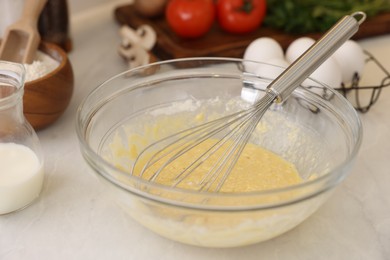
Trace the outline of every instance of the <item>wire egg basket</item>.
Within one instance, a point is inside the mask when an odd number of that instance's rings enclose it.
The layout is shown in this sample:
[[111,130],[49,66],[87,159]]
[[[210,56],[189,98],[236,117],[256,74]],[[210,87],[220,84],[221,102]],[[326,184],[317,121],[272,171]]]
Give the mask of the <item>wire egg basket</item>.
[[338,91],[352,103],[357,111],[364,113],[368,112],[371,107],[377,102],[383,89],[384,88],[390,86],[390,74],[384,66],[369,52],[364,50],[365,55],[367,56],[365,62],[365,67],[373,66],[372,69],[377,71],[380,76],[377,83],[373,85],[365,85],[361,80],[360,76],[356,72],[350,84],[348,85],[343,84],[338,88],[334,88]]
[[380,78],[378,83],[374,85],[362,85],[359,75],[355,73],[351,83],[349,86],[342,84],[340,88],[336,88],[340,93],[344,95],[354,106],[356,110],[360,112],[365,113],[369,111],[370,109],[378,100],[383,88],[390,86],[390,74],[382,64],[369,52],[364,50],[366,56],[366,66],[374,66],[373,69],[377,70],[382,74]]
[[[369,69],[375,73],[375,77],[378,78],[377,83],[368,85],[362,79],[356,72],[348,85],[342,83],[340,87],[334,89],[341,93],[355,108],[358,112],[364,113],[368,112],[373,105],[377,102],[383,89],[384,88],[390,86],[390,74],[384,66],[370,53],[364,50],[364,54],[366,55],[365,64],[365,69]],[[332,92],[320,85],[318,85],[316,80],[312,79],[311,78],[312,84],[304,86],[311,91],[321,96],[327,100],[331,100],[334,95]],[[302,105],[306,106],[314,113],[319,112],[319,108],[311,106],[302,101],[300,101]],[[370,81],[372,81],[371,77]]]
[[[384,88],[390,86],[390,73],[372,54],[365,50],[363,50],[365,56],[365,71],[369,70],[370,74],[368,78],[365,75],[363,70],[362,77],[357,73],[354,74],[350,83],[346,84],[342,83],[340,87],[334,87],[333,89],[337,91],[345,97],[354,107],[358,111],[362,113],[368,112],[373,105],[378,101],[381,93]],[[303,87],[327,100],[334,98],[334,91],[331,91],[320,82],[313,78],[311,78],[301,84]],[[314,113],[320,112],[320,108],[309,104],[304,100],[299,98],[298,102],[303,106],[305,106]],[[258,86],[253,86],[253,82],[244,85],[248,88],[252,88],[263,91],[266,89]],[[271,81],[273,78],[262,77]],[[376,81],[376,84],[371,82]]]

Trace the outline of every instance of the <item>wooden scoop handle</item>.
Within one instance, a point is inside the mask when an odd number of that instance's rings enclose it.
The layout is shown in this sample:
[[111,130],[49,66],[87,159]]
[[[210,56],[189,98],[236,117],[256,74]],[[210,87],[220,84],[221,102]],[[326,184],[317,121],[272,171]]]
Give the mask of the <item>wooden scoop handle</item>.
[[22,19],[29,22],[32,26],[36,27],[40,14],[42,11],[47,2],[47,0],[25,0],[24,8],[23,9],[21,19]]

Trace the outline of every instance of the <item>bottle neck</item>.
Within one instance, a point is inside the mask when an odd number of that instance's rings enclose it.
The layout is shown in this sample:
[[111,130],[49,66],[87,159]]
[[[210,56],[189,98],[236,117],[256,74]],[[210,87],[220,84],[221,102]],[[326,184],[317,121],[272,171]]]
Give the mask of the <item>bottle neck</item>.
[[24,124],[25,120],[23,112],[23,103],[24,81],[24,65],[0,61],[0,137],[14,133]]
[[[2,85],[0,82],[0,115],[4,116],[9,115],[7,116],[23,117],[23,92],[22,90],[18,90],[12,89],[13,88],[8,86]],[[0,122],[3,123],[1,120],[0,118]]]

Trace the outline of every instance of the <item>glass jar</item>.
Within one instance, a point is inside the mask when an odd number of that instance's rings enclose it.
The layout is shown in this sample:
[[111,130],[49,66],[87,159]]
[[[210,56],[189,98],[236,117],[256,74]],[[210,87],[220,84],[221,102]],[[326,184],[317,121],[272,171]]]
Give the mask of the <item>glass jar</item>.
[[25,70],[22,64],[0,61],[0,215],[8,213],[24,208],[37,198],[41,191],[44,177],[43,164],[43,155],[38,138],[33,128],[25,118],[23,112],[23,99]]

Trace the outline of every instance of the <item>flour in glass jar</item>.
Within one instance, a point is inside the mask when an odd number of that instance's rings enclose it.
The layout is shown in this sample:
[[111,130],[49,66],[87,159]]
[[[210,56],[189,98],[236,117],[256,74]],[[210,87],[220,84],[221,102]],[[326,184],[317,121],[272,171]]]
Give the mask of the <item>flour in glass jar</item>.
[[34,61],[30,64],[24,64],[26,70],[25,81],[27,82],[35,80],[39,78],[43,77],[53,71],[59,66],[59,62],[54,59],[45,53],[38,50],[35,57]]

